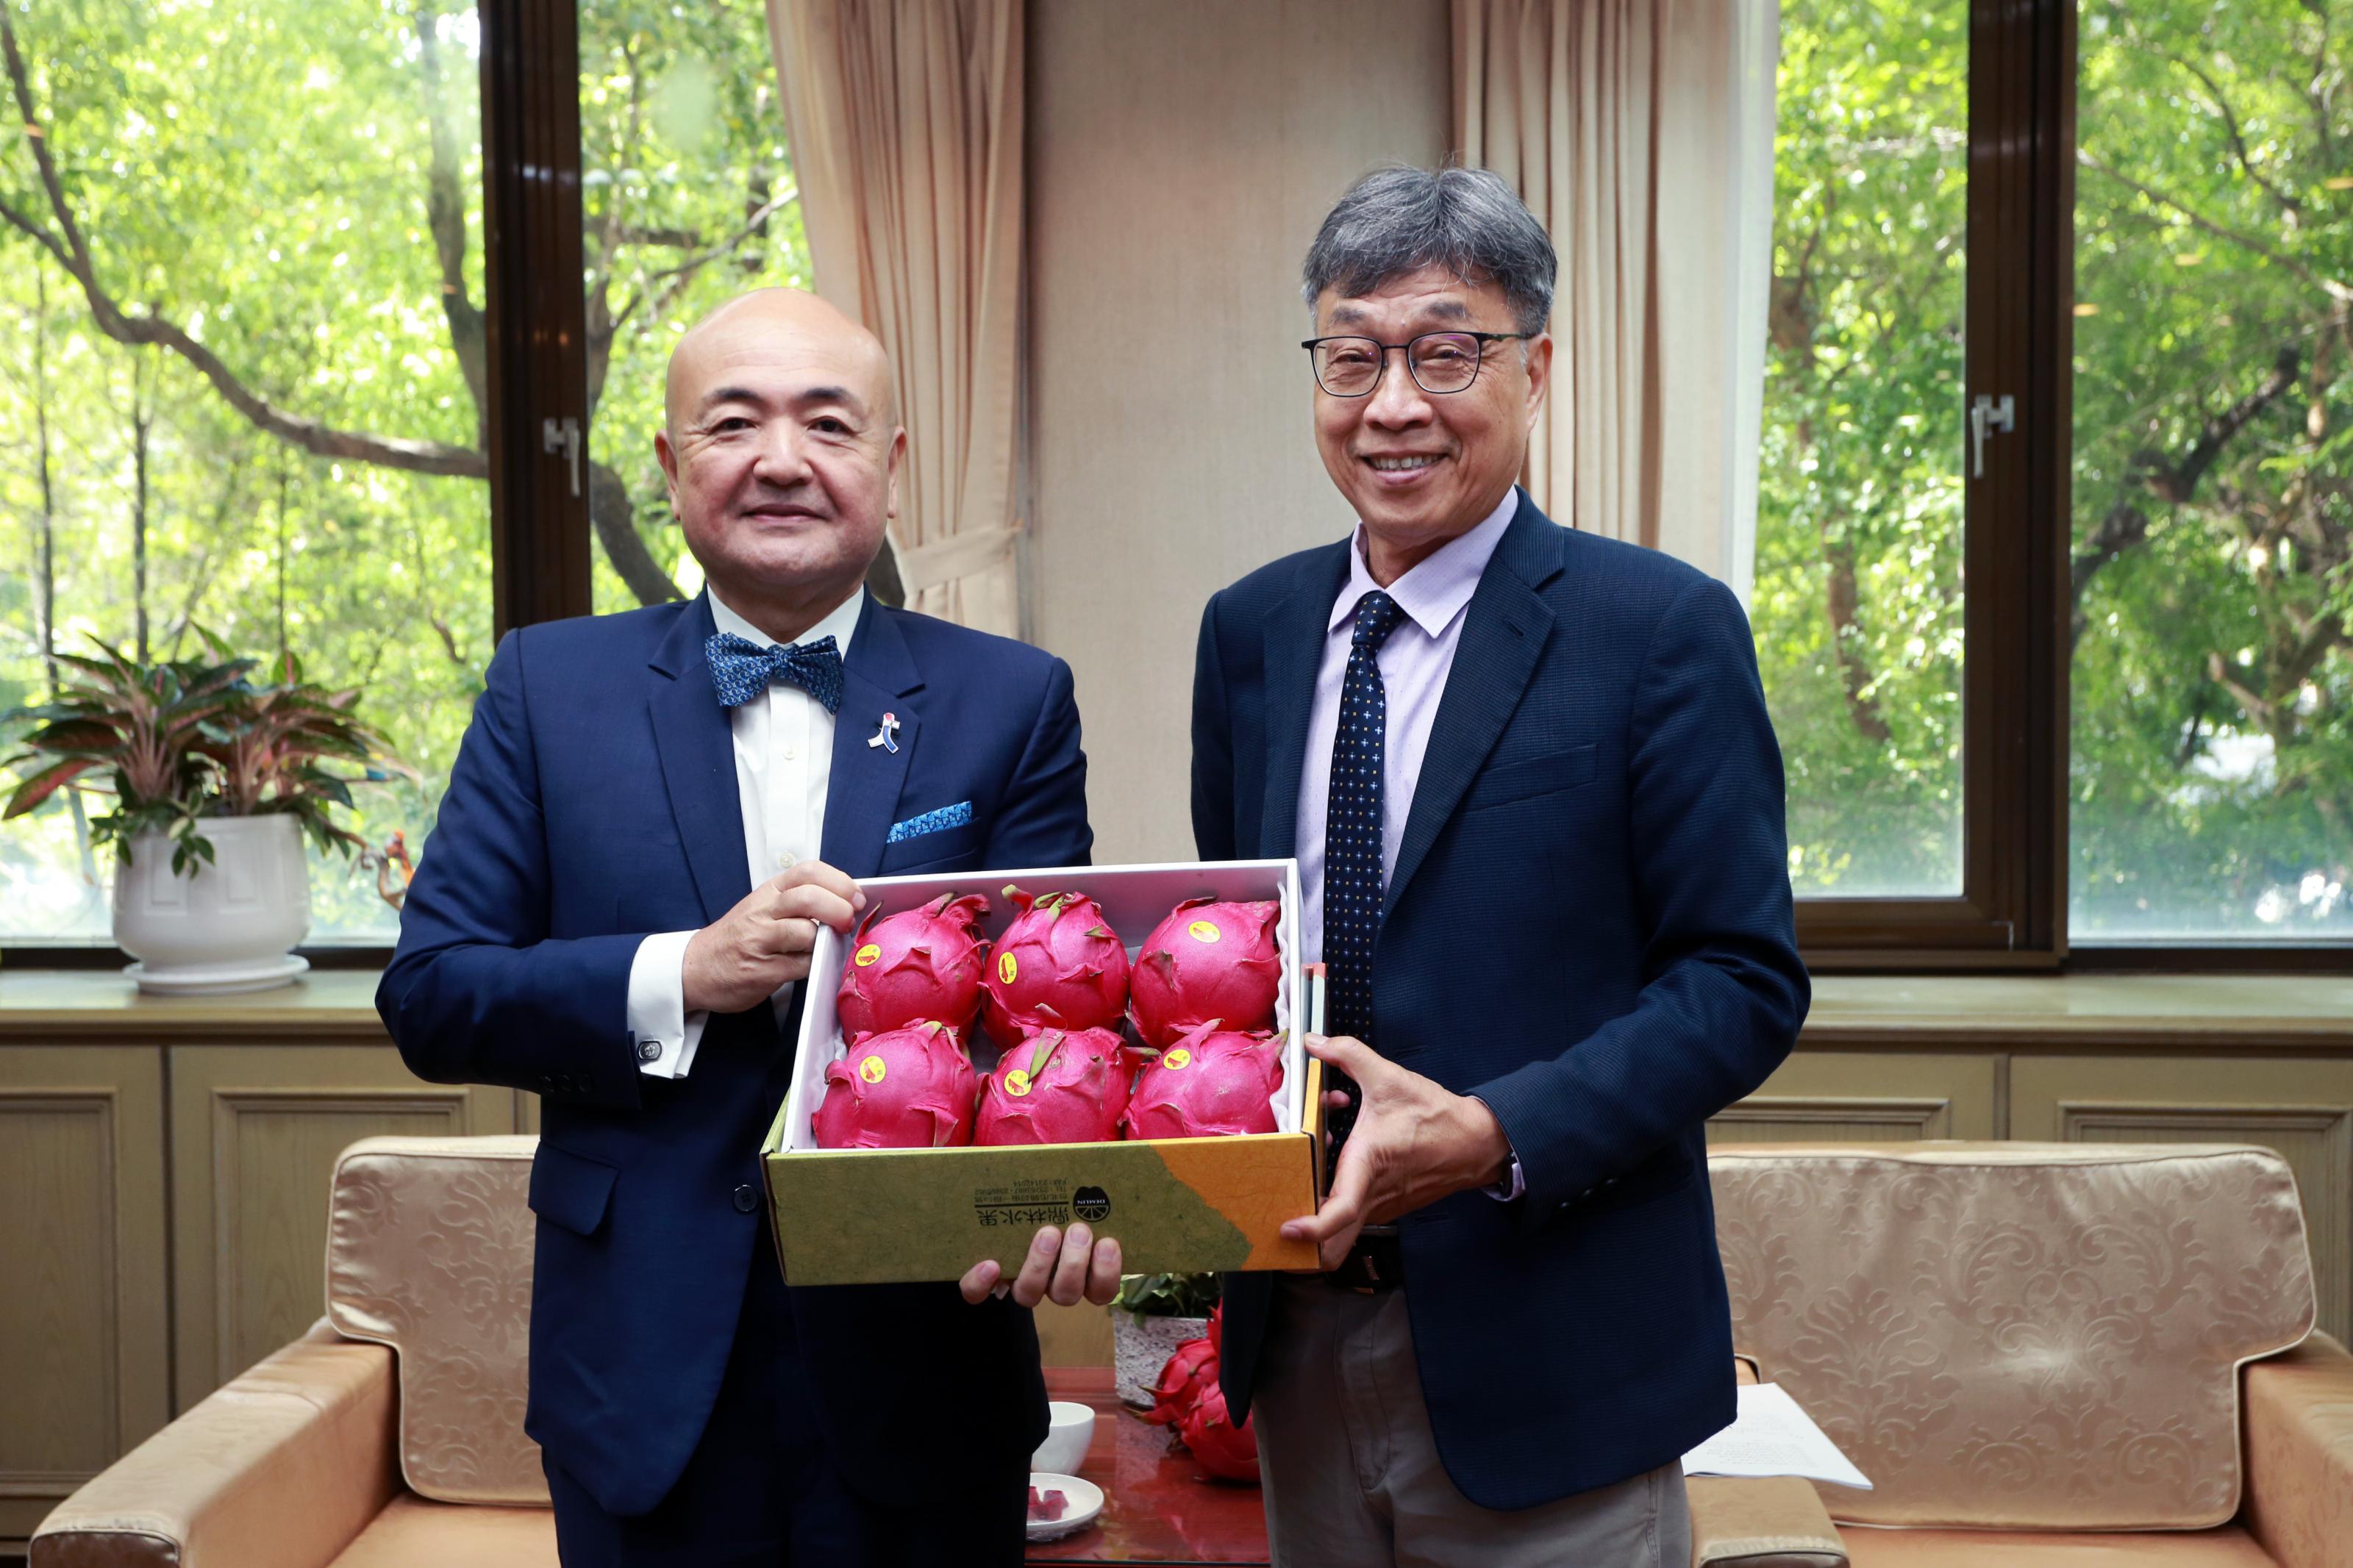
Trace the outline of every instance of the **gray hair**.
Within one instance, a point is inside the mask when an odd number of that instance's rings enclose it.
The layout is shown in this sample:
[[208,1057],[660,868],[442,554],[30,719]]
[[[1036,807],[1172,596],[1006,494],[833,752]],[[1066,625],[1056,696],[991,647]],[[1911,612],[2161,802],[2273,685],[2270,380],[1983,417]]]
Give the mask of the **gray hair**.
[[1360,296],[1423,268],[1440,266],[1469,285],[1493,283],[1501,289],[1521,332],[1541,332],[1549,318],[1557,265],[1555,249],[1546,232],[1507,183],[1489,170],[1451,167],[1432,170],[1398,164],[1367,174],[1349,188],[1324,219],[1303,265],[1303,296],[1312,312],[1326,288],[1345,296]]

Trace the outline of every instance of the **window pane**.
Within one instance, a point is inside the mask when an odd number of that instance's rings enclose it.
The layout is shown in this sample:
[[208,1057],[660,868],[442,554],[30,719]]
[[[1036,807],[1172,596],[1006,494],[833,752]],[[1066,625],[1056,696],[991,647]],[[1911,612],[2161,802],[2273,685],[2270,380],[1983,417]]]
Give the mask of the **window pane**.
[[[0,709],[40,698],[48,685],[43,650],[83,651],[89,635],[159,658],[199,652],[198,626],[253,656],[291,649],[315,681],[364,689],[361,710],[424,775],[423,786],[362,786],[343,821],[377,845],[400,831],[414,852],[427,831],[491,647],[487,490],[481,466],[482,338],[477,33],[472,8],[448,1],[389,7],[375,0],[215,0],[204,5],[87,0],[12,10],[36,110],[73,221],[87,238],[100,300],[17,226],[0,227]],[[0,940],[103,942],[109,933],[110,858],[88,843],[97,798],[54,801],[0,831]],[[313,858],[311,942],[389,942],[396,921],[369,873],[341,858]],[[0,202],[51,236],[65,233],[22,135],[0,151]],[[104,328],[114,308],[132,322],[151,315],[185,332],[193,353],[122,343]],[[427,447],[457,475],[415,472]]]
[[599,613],[626,609],[699,591],[702,577],[672,519],[652,437],[662,422],[664,372],[676,338],[712,307],[741,291],[767,285],[805,286],[808,272],[762,0],[716,0],[658,9],[586,0],[580,6],[585,268],[588,306],[590,500],[596,533],[595,605]]
[[2353,64],[2353,5],[2264,0],[2232,5],[2092,0],[2081,15],[2074,411],[2071,931],[2075,939],[2353,937],[2353,674],[2346,616],[2353,602],[2353,411],[2345,403],[2348,358],[2345,261],[2353,233],[2353,126],[2330,86]]
[[1763,430],[1754,623],[1762,672],[1788,769],[1791,876],[1800,895],[1955,895],[1961,889],[1962,404],[1968,6],[1959,0],[1786,0],[1778,77],[1775,257]]

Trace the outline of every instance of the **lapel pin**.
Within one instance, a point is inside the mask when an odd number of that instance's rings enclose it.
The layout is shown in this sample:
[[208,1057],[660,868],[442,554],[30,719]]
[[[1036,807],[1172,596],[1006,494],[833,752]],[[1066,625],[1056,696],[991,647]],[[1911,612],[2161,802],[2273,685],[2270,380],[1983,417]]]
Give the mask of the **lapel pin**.
[[881,716],[877,732],[866,742],[870,748],[879,747],[895,754],[898,749],[895,735],[901,726],[894,713],[887,712]]

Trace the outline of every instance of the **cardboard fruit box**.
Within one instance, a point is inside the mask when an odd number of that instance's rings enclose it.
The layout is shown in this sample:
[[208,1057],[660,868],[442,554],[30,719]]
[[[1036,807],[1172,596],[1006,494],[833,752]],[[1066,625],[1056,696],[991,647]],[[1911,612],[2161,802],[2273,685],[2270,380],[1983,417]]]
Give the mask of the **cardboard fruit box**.
[[[849,944],[822,928],[814,950],[793,1080],[762,1151],[777,1253],[791,1284],[816,1285],[955,1279],[981,1259],[994,1257],[1010,1279],[1039,1226],[1082,1221],[1122,1243],[1125,1272],[1314,1268],[1314,1247],[1280,1237],[1281,1224],[1315,1210],[1322,1125],[1319,1066],[1301,1047],[1313,1001],[1300,961],[1297,864],[1287,860],[1034,869],[871,879],[860,886],[888,914],[916,907],[944,893],[983,893],[990,908],[980,927],[993,942],[1018,912],[1004,891],[1009,884],[1035,896],[1072,889],[1093,897],[1134,958],[1143,941],[1182,900],[1280,900],[1277,1024],[1285,1060],[1272,1133],[1048,1145],[829,1151],[816,1146],[810,1120],[825,1096],[825,1068],[844,1055],[835,1002]],[[976,1024],[967,1034],[976,1068],[986,1075],[997,1056]]]

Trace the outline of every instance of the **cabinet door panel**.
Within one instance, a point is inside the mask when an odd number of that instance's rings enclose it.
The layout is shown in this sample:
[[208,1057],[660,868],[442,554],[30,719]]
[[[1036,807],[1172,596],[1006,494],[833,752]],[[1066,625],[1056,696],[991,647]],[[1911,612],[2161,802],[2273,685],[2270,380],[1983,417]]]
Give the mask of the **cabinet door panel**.
[[308,1328],[324,1310],[323,1254],[328,1226],[329,1184],[335,1158],[350,1142],[377,1135],[467,1135],[512,1131],[515,1097],[507,1089],[428,1084],[412,1077],[389,1045],[178,1047],[171,1055],[179,1408],[183,1409]]
[[0,1047],[0,1540],[26,1536],[57,1501],[164,1424],[169,1414],[161,1051],[135,1047]]
[[1885,1142],[1932,1139],[1983,1140],[1997,1136],[1997,1088],[2000,1058],[1994,1056],[1802,1051],[1793,1054],[1756,1093],[1721,1112],[1709,1121],[1708,1137],[1713,1143]]

